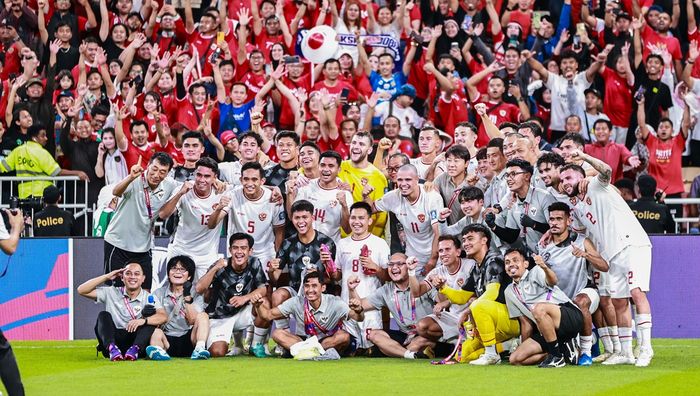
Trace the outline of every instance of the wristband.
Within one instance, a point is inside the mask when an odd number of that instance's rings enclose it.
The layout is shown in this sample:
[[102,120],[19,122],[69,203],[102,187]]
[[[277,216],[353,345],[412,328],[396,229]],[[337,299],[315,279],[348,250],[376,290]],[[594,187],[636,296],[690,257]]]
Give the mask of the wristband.
[[148,325],[148,319],[147,317],[142,319],[144,319],[144,326]]
[[409,269],[408,271],[408,275],[411,276],[415,277],[416,275],[416,270],[414,269]]

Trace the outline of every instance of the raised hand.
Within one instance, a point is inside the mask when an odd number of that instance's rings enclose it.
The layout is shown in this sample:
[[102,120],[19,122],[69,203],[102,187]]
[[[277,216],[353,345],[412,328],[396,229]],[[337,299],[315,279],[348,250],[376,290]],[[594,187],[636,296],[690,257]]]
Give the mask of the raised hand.
[[357,275],[352,275],[348,278],[347,283],[348,289],[351,291],[355,290],[359,285],[361,281]]

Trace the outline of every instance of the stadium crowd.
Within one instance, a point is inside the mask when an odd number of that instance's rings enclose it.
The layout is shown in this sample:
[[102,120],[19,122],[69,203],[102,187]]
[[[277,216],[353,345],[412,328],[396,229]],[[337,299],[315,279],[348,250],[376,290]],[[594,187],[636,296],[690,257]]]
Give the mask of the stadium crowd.
[[[190,356],[195,359],[239,354],[244,348],[259,357],[269,356],[266,339],[274,338],[281,355],[380,354],[411,359],[437,355],[477,365],[497,364],[505,353],[512,364],[591,365],[594,330],[604,345],[602,363],[648,365],[652,359],[650,306],[647,297],[651,264],[650,232],[675,232],[672,210],[680,218],[684,207],[663,205],[663,198],[685,196],[682,166],[700,166],[700,67],[693,66],[698,57],[697,1],[445,0],[426,1],[312,0],[178,0],[162,3],[152,0],[6,0],[0,16],[1,67],[0,170],[19,176],[78,176],[88,187],[70,198],[94,206],[92,234],[105,240],[105,275],[82,284],[77,292],[106,305],[95,326],[101,352],[112,360]],[[152,284],[153,225],[159,221],[170,238],[166,284]],[[19,184],[19,198],[45,197],[54,214],[63,193],[36,179]],[[323,26],[335,32],[338,42],[309,43]],[[317,65],[304,59],[309,52],[333,48]],[[226,235],[227,259],[218,258],[220,235]],[[388,329],[381,311],[390,312],[398,329]],[[80,234],[67,218],[61,235]],[[35,231],[53,221],[50,215],[34,225]],[[700,194],[698,178],[690,196]],[[638,351],[632,351],[634,326]]]

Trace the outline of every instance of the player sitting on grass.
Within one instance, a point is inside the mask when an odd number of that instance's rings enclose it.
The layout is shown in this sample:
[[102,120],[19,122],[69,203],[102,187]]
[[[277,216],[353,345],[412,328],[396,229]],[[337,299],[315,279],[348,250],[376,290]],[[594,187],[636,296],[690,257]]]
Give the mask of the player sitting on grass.
[[[167,316],[162,306],[157,303],[151,294],[141,288],[146,278],[140,263],[128,263],[125,267],[91,279],[77,287],[78,294],[104,304],[106,309],[99,313],[95,329],[98,342],[98,350],[112,361],[131,360],[137,360],[139,356],[145,356],[145,349],[156,327],[163,324],[167,321]],[[116,280],[119,276],[123,280],[124,287],[111,286],[97,287],[105,282]],[[122,349],[127,352],[122,354]]]
[[254,301],[257,296],[265,296],[267,289],[267,280],[259,260],[251,255],[254,243],[253,237],[243,233],[234,233],[229,239],[229,248],[230,258],[218,260],[196,284],[196,292],[200,294],[207,293],[206,297],[209,302],[206,310],[210,318],[210,329],[207,344],[209,351],[213,357],[224,357],[229,351],[229,343],[234,332],[243,331],[251,324],[255,324],[252,352],[257,357],[266,357],[262,341],[266,332],[261,328],[269,326],[258,317],[254,318],[252,306],[249,302]]
[[209,332],[209,316],[204,312],[204,302],[201,295],[192,296],[192,280],[196,271],[196,263],[190,256],[175,256],[170,259],[166,265],[169,284],[163,286],[156,290],[153,294],[158,304],[163,307],[169,320],[162,326],[154,331],[149,345],[145,350],[151,360],[169,360],[171,356],[180,357],[190,356],[193,360],[210,358],[210,353],[204,348]]
[[256,295],[252,301],[259,316],[268,321],[294,317],[297,331],[293,332],[286,328],[275,329],[272,334],[274,341],[285,349],[290,351],[291,347],[309,337],[316,336],[325,350],[335,349],[336,353],[343,354],[353,341],[351,336],[344,328],[344,321],[349,318],[360,322],[364,319],[359,300],[351,299],[348,305],[339,297],[323,293],[326,287],[322,282],[317,271],[313,271],[306,274],[303,281],[303,295],[291,297],[275,308],[271,308],[262,295]]
[[467,309],[463,311],[458,322],[460,324],[470,320],[476,329],[475,335],[462,345],[462,361],[467,361],[473,365],[490,365],[500,363],[501,359],[497,345],[518,336],[519,328],[517,321],[509,318],[505,302],[504,291],[510,280],[505,273],[503,259],[498,251],[489,249],[491,234],[487,227],[481,224],[476,223],[466,226],[462,232],[463,244],[467,257],[476,262],[462,286],[458,289],[446,286],[445,278],[439,277],[433,280],[434,286],[454,304],[466,304],[471,301]]
[[416,327],[417,323],[432,312],[433,302],[437,294],[433,289],[418,298],[414,298],[409,287],[409,279],[406,254],[396,253],[391,255],[387,264],[390,281],[372,292],[365,298],[360,299],[356,291],[361,281],[359,277],[355,275],[348,277],[347,284],[351,300],[359,299],[363,311],[381,310],[384,306],[390,311],[400,330],[367,329],[367,339],[376,345],[384,355],[391,357],[402,357],[407,359],[428,358],[422,351],[431,343],[427,340],[417,336]]
[[539,363],[539,368],[555,368],[564,367],[567,362],[576,365],[578,356],[578,352],[575,345],[575,339],[583,327],[583,315],[577,306],[573,304],[563,291],[556,286],[557,277],[540,256],[536,256],[536,266],[528,270],[529,263],[524,250],[512,248],[506,251],[505,258],[506,273],[513,279],[513,283],[506,288],[505,295],[508,312],[511,318],[518,318],[520,322],[522,343],[510,356],[510,363],[516,365],[533,365]]

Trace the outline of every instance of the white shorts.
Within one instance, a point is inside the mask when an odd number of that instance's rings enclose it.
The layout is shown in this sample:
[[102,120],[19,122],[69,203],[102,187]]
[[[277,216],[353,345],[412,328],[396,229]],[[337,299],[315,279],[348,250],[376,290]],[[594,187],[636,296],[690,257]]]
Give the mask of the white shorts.
[[606,296],[606,297],[610,296],[609,287],[610,289],[610,280],[608,272],[604,272],[596,270],[593,270],[593,280],[598,290],[599,296]]
[[222,341],[227,343],[229,343],[234,332],[246,330],[244,329],[253,324],[252,304],[246,304],[248,305],[232,317],[220,319],[210,319],[210,330],[206,345],[208,349],[213,343]]
[[435,314],[431,314],[426,317],[432,318],[439,326],[442,330],[443,334],[439,341],[441,342],[452,343],[458,338],[459,334],[459,329],[460,325],[459,320],[462,312],[442,311],[439,318]]
[[576,295],[584,294],[589,298],[590,302],[589,311],[591,315],[598,309],[600,301],[600,297],[598,291],[592,288],[588,287],[579,291]]
[[651,246],[628,246],[611,258],[609,263],[610,267],[609,274],[610,281],[609,294],[611,298],[628,298],[631,296],[630,291],[635,288],[639,288],[643,291],[649,291],[649,287],[651,266]]
[[370,311],[364,313],[364,321],[360,322],[353,320],[348,320],[344,322],[344,327],[357,341],[357,347],[365,349],[372,347],[374,344],[367,339],[368,330],[383,330],[381,311]]

